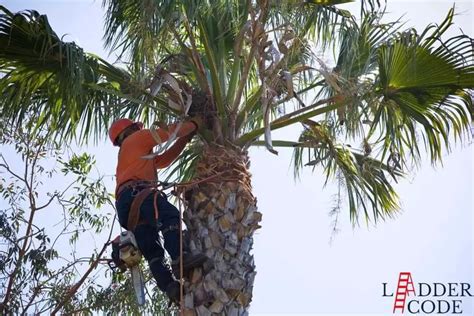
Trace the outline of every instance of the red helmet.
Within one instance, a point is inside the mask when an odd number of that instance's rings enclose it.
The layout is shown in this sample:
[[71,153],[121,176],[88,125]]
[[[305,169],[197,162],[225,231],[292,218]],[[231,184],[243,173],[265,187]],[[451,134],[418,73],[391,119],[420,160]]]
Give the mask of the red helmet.
[[119,119],[113,122],[109,130],[109,136],[114,146],[118,145],[116,141],[118,137],[124,130],[133,125],[135,125],[141,129],[142,127],[143,129],[143,123],[139,122],[135,122],[129,119],[125,118],[126,119]]

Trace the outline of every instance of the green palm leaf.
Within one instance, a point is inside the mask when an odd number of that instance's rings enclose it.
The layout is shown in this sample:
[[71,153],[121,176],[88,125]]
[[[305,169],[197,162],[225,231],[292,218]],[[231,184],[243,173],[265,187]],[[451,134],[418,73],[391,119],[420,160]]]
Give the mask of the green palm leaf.
[[471,120],[470,113],[473,107],[472,100],[467,89],[474,89],[474,59],[472,53],[472,39],[464,35],[452,38],[448,41],[442,42],[439,37],[446,30],[445,26],[450,24],[454,13],[451,9],[446,19],[439,27],[434,28],[430,27],[421,35],[411,32],[401,34],[396,40],[381,47],[378,53],[378,61],[380,73],[377,85],[380,92],[383,96],[378,105],[372,108],[375,114],[374,122],[370,134],[377,134],[377,129],[383,130],[384,151],[396,150],[403,156],[409,152],[416,161],[420,157],[417,139],[417,134],[421,132],[425,145],[430,152],[431,160],[435,162],[441,159],[443,147],[449,147],[449,140],[451,136],[458,138],[468,132]]
[[[293,159],[296,177],[304,166],[311,166],[315,171],[317,166],[321,166],[326,176],[326,182],[338,179],[337,183],[340,188],[340,192],[344,192],[338,200],[338,204],[343,201],[342,197],[345,197],[349,205],[350,218],[354,223],[358,222],[362,214],[366,221],[372,220],[376,222],[381,219],[393,216],[400,208],[398,198],[393,185],[388,179],[392,178],[396,180],[403,175],[399,167],[390,165],[370,156],[370,150],[363,150],[353,149],[350,145],[341,143],[337,139],[333,128],[324,121],[316,122],[307,119],[304,123],[306,127],[298,142],[293,144],[281,143],[282,146],[294,146],[294,154]],[[335,208],[340,209],[342,205],[336,205]]]
[[[86,53],[73,42],[63,42],[51,28],[46,17],[34,11],[29,11],[13,14],[4,7],[0,7],[0,46],[0,67],[2,75],[0,81],[2,118],[15,126],[21,126],[21,122],[32,116],[37,116],[37,128],[45,126],[54,137],[67,138],[78,136],[81,141],[86,141],[90,135],[97,137],[105,132],[112,119],[121,116],[129,116],[134,117],[144,115],[145,121],[156,117],[155,113],[146,113],[150,106],[147,96],[146,87],[135,74],[117,67],[94,55]],[[167,104],[162,98],[153,98],[154,106],[160,107],[160,113],[174,115],[166,108]]]
[[[297,142],[275,141],[272,146],[293,147],[296,175],[305,166],[321,166],[328,180],[335,180],[345,193],[353,221],[357,222],[362,214],[367,219],[377,220],[394,214],[399,208],[398,197],[390,180],[403,176],[402,171],[411,162],[418,164],[422,157],[420,146],[425,146],[433,163],[440,160],[444,149],[449,147],[453,139],[462,140],[463,136],[469,136],[472,109],[473,67],[472,39],[463,35],[443,41],[441,37],[450,25],[453,14],[452,9],[443,23],[438,26],[429,26],[420,36],[412,30],[402,33],[395,33],[399,28],[396,23],[387,25],[373,23],[379,20],[373,13],[367,14],[359,26],[344,30],[335,73],[323,81],[318,96],[329,96],[329,105],[315,103],[316,107],[306,106],[289,114],[277,115],[270,128],[277,129],[299,122],[307,126]],[[241,137],[240,141],[245,142],[257,139],[265,131],[260,127]],[[308,120],[312,116],[326,113],[326,119],[316,123]],[[339,89],[342,97],[336,102],[330,96],[337,97],[335,86]],[[355,149],[349,145],[358,142],[362,143],[361,149]],[[341,114],[344,118],[343,125],[338,124]],[[254,145],[261,145],[262,141],[253,141]],[[366,129],[364,124],[370,124],[370,129]],[[328,80],[335,80],[335,84]]]
[[[62,42],[52,30],[46,17],[34,11],[29,11],[17,14],[13,14],[3,7],[0,8],[3,13],[0,17],[0,68],[3,76],[0,81],[0,89],[2,93],[2,118],[19,127],[22,121],[30,116],[39,114],[38,126],[48,125],[50,131],[59,130],[64,135],[73,135],[76,128],[85,120],[89,121],[88,127],[97,127],[93,122],[107,121],[115,105],[120,105],[119,98],[103,91],[117,91],[118,82],[111,80],[107,82],[101,80],[105,74],[111,79],[127,80],[127,74],[106,63],[101,62],[98,58],[85,54],[82,49],[73,43]],[[87,133],[92,132],[87,128],[82,132]],[[106,103],[110,108],[105,108]]]

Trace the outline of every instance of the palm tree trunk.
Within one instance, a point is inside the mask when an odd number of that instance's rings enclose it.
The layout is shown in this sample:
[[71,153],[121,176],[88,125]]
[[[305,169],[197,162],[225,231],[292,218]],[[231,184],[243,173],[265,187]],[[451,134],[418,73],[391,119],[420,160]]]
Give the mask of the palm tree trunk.
[[213,262],[213,268],[206,271],[206,267],[194,270],[190,278],[185,284],[184,315],[200,316],[207,315],[247,315],[252,295],[253,284],[256,273],[253,257],[250,253],[253,243],[253,232],[260,227],[258,223],[263,215],[257,211],[256,200],[252,194],[248,158],[247,153],[238,148],[231,148],[214,145],[205,149],[197,168],[197,179],[204,179],[217,175],[212,180],[201,182],[186,191],[187,207],[184,213],[184,219],[187,229],[185,240],[191,251],[198,251],[206,254]]

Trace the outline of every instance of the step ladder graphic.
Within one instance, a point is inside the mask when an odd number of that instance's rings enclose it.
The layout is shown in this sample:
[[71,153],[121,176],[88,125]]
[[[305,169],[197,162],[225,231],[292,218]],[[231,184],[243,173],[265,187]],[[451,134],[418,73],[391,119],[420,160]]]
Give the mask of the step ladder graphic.
[[393,309],[393,313],[400,309],[402,313],[404,312],[406,300],[409,294],[411,293],[415,295],[415,291],[413,281],[410,272],[400,272],[398,282],[394,305]]

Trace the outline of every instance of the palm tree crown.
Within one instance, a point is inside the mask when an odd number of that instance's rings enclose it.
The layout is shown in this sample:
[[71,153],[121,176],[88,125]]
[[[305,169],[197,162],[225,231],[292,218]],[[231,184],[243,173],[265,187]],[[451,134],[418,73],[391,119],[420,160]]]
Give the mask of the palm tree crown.
[[[327,179],[338,178],[345,189],[352,220],[357,221],[360,215],[373,220],[390,216],[399,208],[397,195],[389,179],[403,176],[403,169],[412,163],[418,163],[425,147],[433,163],[440,161],[443,149],[449,147],[452,139],[462,140],[468,131],[473,112],[471,90],[474,85],[472,39],[465,35],[444,39],[443,34],[452,24],[454,9],[450,10],[441,25],[430,25],[420,34],[413,29],[402,29],[400,22],[382,23],[383,8],[370,1],[362,1],[360,19],[334,5],[341,1],[191,1],[152,1],[106,0],[105,46],[120,54],[119,63],[112,64],[95,55],[85,52],[74,43],[63,41],[51,28],[46,17],[32,10],[14,14],[1,6],[0,31],[1,103],[3,120],[18,125],[27,118],[36,117],[36,128],[48,126],[54,139],[87,139],[102,135],[113,119],[122,116],[143,120],[147,123],[176,120],[190,114],[204,116],[208,127],[200,132],[200,140],[190,147],[174,169],[189,178],[203,144],[231,145],[243,148],[262,145],[275,154],[277,146],[294,148],[295,171],[306,165],[322,167]],[[295,124],[302,126],[301,137],[293,140],[273,140],[270,131]],[[332,49],[337,57],[332,63],[323,61]]]

